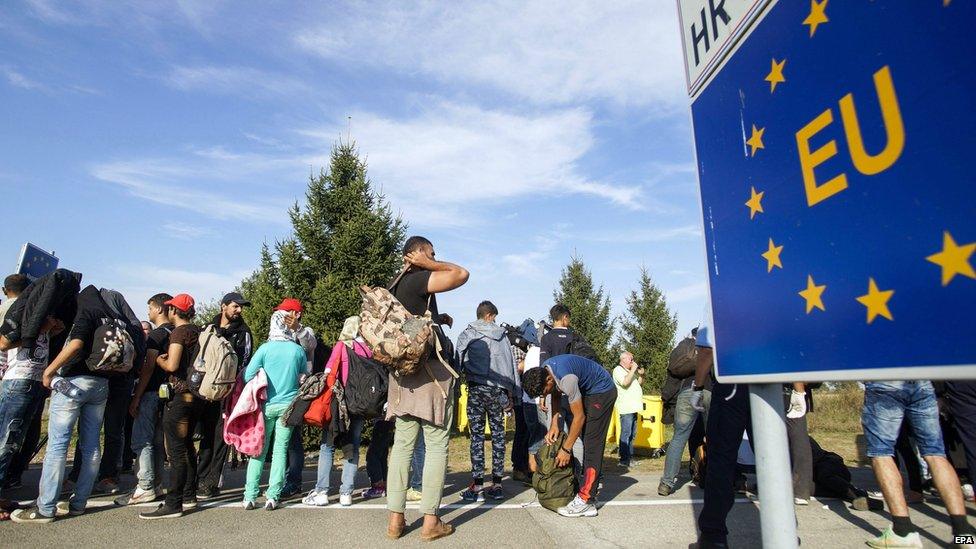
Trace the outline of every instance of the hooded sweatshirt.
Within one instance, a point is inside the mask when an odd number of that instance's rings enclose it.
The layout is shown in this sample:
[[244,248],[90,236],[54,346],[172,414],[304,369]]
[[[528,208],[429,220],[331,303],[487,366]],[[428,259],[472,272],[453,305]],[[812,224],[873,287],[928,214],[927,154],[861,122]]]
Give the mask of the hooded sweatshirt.
[[478,320],[469,324],[459,337],[457,348],[468,384],[483,385],[501,388],[514,393],[517,385],[515,365],[510,343],[504,329],[496,324],[482,320]]

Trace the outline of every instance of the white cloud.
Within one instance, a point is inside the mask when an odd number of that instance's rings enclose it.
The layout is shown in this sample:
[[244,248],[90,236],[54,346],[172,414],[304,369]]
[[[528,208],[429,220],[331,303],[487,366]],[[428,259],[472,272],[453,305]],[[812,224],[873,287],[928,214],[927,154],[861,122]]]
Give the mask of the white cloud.
[[[592,147],[591,116],[585,109],[569,109],[537,115],[519,115],[442,102],[411,119],[394,120],[371,113],[357,113],[352,116],[355,141],[367,155],[370,175],[411,223],[423,225],[462,225],[475,223],[488,206],[504,203],[533,194],[545,193],[552,195],[576,194],[603,199],[633,209],[640,209],[640,187],[590,180],[578,171],[576,163]],[[344,128],[335,126],[327,129],[304,131],[304,135],[321,139],[323,148],[342,133]]]
[[[217,147],[193,151],[185,156],[166,158],[143,158],[106,162],[94,165],[90,170],[91,175],[97,179],[118,185],[132,195],[146,200],[200,214],[213,219],[224,220],[233,219],[256,223],[288,224],[287,210],[301,191],[300,183],[307,177],[308,166],[319,163],[323,159],[293,155],[273,156],[249,153],[234,153]],[[284,184],[296,184],[287,188]],[[293,195],[287,191],[294,188]]]
[[470,2],[363,3],[324,14],[320,21],[295,34],[296,46],[334,62],[394,69],[408,75],[427,74],[449,84],[483,84],[540,103],[572,103],[594,99],[608,100],[619,104],[650,106],[669,111],[685,107],[683,68],[678,30],[673,3],[632,0],[613,2],[506,1]]
[[0,69],[9,84],[15,87],[27,90],[47,92],[50,90],[45,85],[26,76],[14,68],[3,66]]
[[526,276],[537,277],[543,273],[541,263],[548,258],[549,252],[536,251],[526,253],[512,254],[504,255],[502,258],[510,274],[518,276]]
[[172,222],[168,222],[163,225],[163,235],[182,240],[194,240],[206,236],[214,235],[214,231],[210,228],[186,223]]
[[678,303],[682,302],[700,300],[704,302],[707,292],[707,287],[705,282],[700,282],[680,287],[676,289],[664,292],[669,303]]
[[593,232],[579,236],[582,239],[594,242],[623,243],[640,243],[659,242],[675,240],[698,240],[701,236],[701,228],[697,225],[685,225],[676,227],[638,229],[622,231],[618,230],[610,232]]
[[176,66],[163,78],[167,85],[183,91],[202,91],[210,93],[239,95],[255,98],[271,96],[290,95],[307,91],[308,87],[297,79],[249,67],[205,65],[203,66]]
[[103,285],[114,288],[123,294],[135,312],[141,317],[145,316],[145,304],[151,296],[161,292],[166,292],[174,295],[178,293],[189,293],[199,305],[218,299],[238,286],[243,278],[251,274],[246,269],[223,273],[174,269],[156,265],[140,264],[123,264],[112,267],[107,274]]

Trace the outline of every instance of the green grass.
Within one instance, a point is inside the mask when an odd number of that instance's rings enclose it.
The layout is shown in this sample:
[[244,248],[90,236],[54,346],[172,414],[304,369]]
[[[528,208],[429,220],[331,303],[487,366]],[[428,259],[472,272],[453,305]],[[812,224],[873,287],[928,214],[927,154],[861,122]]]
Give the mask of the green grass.
[[[866,465],[863,434],[860,422],[860,415],[864,392],[854,384],[845,384],[835,392],[819,389],[814,392],[814,412],[807,415],[810,433],[824,449],[840,454],[849,465]],[[448,467],[450,471],[470,471],[470,440],[466,434],[455,433],[451,438]],[[651,472],[663,470],[664,458],[649,459],[646,451],[637,451],[639,461],[633,470],[643,472]],[[606,456],[608,465],[616,464],[616,446],[608,443]],[[308,450],[317,452],[319,435],[309,433],[307,440]],[[507,434],[508,442],[506,446],[507,457],[506,462],[509,468],[513,434],[510,430]],[[665,441],[670,440],[673,434],[673,426],[665,426]],[[42,421],[42,437],[47,431],[47,418],[46,413]],[[34,459],[35,464],[43,460],[44,452],[43,448]],[[488,440],[485,454],[490,464],[491,447]],[[68,456],[73,456],[75,441],[73,436]],[[364,464],[365,446],[360,461]],[[686,449],[683,460],[689,459]]]

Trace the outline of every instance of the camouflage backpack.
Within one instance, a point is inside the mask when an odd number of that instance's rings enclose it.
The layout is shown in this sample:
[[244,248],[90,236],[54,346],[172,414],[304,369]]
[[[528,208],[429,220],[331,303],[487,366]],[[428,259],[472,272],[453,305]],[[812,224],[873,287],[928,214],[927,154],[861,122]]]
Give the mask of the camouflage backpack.
[[373,352],[373,359],[384,364],[397,374],[408,375],[414,373],[427,358],[436,341],[430,309],[422,316],[414,316],[393,296],[392,291],[406,272],[404,269],[388,288],[361,286],[360,291],[362,299],[360,334]]

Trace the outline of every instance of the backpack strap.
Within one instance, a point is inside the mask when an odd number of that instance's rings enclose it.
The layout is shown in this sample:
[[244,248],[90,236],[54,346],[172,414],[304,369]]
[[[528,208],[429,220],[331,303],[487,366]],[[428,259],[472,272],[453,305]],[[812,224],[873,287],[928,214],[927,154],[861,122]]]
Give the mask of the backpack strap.
[[207,336],[206,341],[205,339],[204,344],[200,349],[197,356],[205,356],[206,350],[211,340],[215,334],[215,332],[213,329]]
[[395,278],[388,286],[387,289],[393,294],[394,289],[399,283],[405,274],[408,272],[409,266],[402,269],[401,271]]

